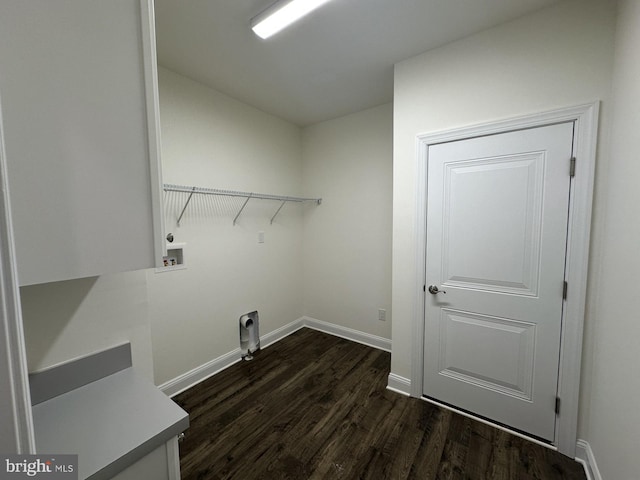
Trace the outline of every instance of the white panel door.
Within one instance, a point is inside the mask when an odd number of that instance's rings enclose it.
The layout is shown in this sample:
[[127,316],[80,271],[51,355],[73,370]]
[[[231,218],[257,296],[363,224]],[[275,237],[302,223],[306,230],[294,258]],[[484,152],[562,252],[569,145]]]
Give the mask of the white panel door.
[[424,367],[424,395],[548,441],[553,441],[555,428],[555,401],[557,389],[570,182],[569,167],[572,154],[573,122],[428,146],[428,168]]

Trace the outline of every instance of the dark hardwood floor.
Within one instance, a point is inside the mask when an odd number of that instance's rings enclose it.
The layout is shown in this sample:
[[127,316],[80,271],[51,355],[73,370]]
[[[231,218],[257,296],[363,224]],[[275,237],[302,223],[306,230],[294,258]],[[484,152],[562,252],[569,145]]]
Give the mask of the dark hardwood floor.
[[211,479],[421,479],[466,479],[525,480],[586,479],[580,464],[558,453],[486,425],[427,403],[386,390],[390,359],[388,353],[309,329],[302,329],[270,347],[257,353],[252,361],[238,363],[174,398],[190,415],[191,424],[180,447],[182,480]]

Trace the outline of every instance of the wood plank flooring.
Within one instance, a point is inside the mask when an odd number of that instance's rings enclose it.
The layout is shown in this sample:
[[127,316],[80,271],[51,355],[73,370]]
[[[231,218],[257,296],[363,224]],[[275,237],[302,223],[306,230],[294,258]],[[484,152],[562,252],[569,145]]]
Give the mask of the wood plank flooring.
[[420,400],[409,398],[385,389],[391,357],[387,353],[333,336],[304,328],[257,354],[251,362],[240,362],[174,398],[190,415],[191,424],[180,447],[182,480],[251,479],[317,479],[526,480],[586,479],[582,466],[561,454]]

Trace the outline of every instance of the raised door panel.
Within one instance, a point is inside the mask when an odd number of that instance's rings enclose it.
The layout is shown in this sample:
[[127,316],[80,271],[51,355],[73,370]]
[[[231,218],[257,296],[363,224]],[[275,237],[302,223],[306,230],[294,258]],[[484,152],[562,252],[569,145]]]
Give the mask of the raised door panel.
[[441,348],[440,352],[439,373],[454,379],[476,385],[489,390],[514,396],[531,401],[533,387],[534,351],[536,332],[536,324],[496,317],[446,309],[442,309],[440,321]]
[[541,191],[544,155],[541,151],[529,154],[489,158],[468,162],[451,163],[445,166],[444,193],[442,280],[444,284],[500,292],[509,292],[536,296],[539,270],[542,198]]

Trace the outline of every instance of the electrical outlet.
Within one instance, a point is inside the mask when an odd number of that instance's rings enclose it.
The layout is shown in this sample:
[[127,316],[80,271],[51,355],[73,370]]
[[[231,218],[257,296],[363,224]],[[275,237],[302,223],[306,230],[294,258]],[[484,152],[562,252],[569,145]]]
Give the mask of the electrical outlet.
[[265,241],[265,236],[264,231],[259,231],[258,234],[258,243],[264,243]]
[[378,309],[378,320],[381,321],[386,321],[386,310],[384,309]]

